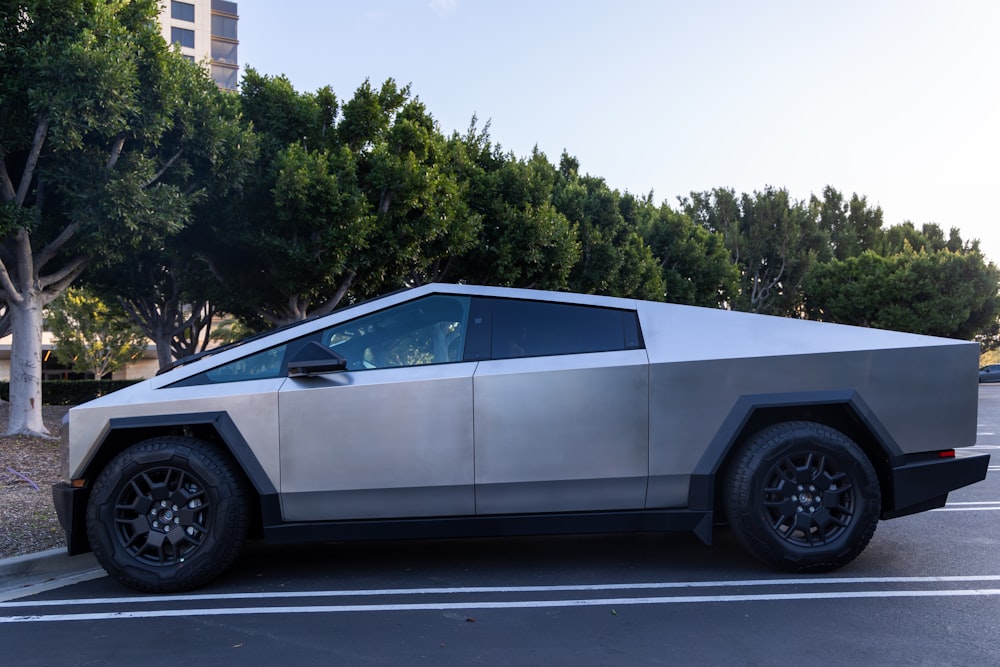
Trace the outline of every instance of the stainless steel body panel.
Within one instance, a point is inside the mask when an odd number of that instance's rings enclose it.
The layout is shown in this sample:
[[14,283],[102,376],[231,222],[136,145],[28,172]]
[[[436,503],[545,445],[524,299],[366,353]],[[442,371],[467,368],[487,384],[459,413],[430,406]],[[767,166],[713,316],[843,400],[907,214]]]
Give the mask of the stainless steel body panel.
[[120,416],[137,417],[151,417],[190,413],[226,412],[234,422],[273,485],[279,486],[280,468],[278,452],[278,390],[287,379],[277,378],[196,387],[151,389],[149,380],[71,409],[69,436],[69,462],[70,478],[76,478],[99,444],[98,438],[107,427],[109,419]]
[[472,376],[477,363],[461,363],[348,372],[289,380],[279,395],[282,516],[287,521],[423,516],[468,515],[475,514],[474,483]]
[[968,342],[908,333],[714,309],[639,301],[635,301],[651,364],[711,360],[723,360],[756,357],[790,356],[820,353],[972,345]]
[[[958,379],[947,369],[969,361],[969,346],[942,346],[929,349],[904,349],[721,360],[652,365],[651,370],[650,475],[650,506],[678,507],[687,505],[688,493],[677,482],[688,477],[705,458],[721,454],[708,450],[725,422],[741,399],[752,404],[754,397],[777,394],[821,400],[825,396],[856,394],[870,410],[889,439],[885,444],[897,455],[972,445],[976,439],[977,383]],[[978,354],[973,344],[972,355]]]
[[644,507],[648,466],[648,369],[644,350],[481,362],[475,376],[476,493],[478,514],[639,508]]

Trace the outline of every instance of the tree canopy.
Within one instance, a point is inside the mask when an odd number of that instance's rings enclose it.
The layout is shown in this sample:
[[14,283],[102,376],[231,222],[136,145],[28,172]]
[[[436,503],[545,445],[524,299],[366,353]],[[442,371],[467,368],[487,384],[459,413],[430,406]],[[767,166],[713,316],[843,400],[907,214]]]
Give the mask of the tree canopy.
[[203,192],[197,177],[202,170],[217,167],[242,151],[239,133],[219,111],[222,94],[202,69],[168,48],[157,27],[158,4],[153,0],[108,3],[102,0],[25,0],[0,4],[0,297],[8,304],[13,334],[11,357],[11,417],[7,433],[44,433],[40,410],[42,308],[60,295],[90,265],[125,259],[138,251],[154,247],[189,223],[191,206]]
[[923,245],[918,252],[907,241],[900,252],[882,255],[870,250],[844,260],[834,260],[815,267],[805,282],[805,309],[810,318],[841,323],[964,339],[980,338],[987,348],[995,346],[1000,299],[998,292],[1000,269],[985,260],[977,250],[952,250],[947,247],[929,251]]

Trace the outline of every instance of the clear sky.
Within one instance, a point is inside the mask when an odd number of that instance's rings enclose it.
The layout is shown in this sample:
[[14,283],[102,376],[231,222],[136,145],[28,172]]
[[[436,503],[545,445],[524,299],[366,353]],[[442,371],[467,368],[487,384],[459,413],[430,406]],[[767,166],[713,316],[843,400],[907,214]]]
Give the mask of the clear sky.
[[366,78],[377,86],[389,77],[412,87],[446,134],[467,129],[473,115],[490,122],[493,141],[522,158],[536,146],[555,164],[564,150],[580,160],[581,171],[604,178],[612,188],[676,204],[678,196],[722,186],[746,193],[769,186],[786,187],[794,198],[806,199],[829,183],[849,197],[854,191],[883,208],[885,224],[934,222],[961,230],[963,238],[980,238],[985,255],[1000,264],[1000,2],[993,0],[840,0],[836,2],[759,0],[283,0],[239,0],[239,62],[268,75],[285,74],[299,91],[312,91],[329,84],[341,99],[348,99]]

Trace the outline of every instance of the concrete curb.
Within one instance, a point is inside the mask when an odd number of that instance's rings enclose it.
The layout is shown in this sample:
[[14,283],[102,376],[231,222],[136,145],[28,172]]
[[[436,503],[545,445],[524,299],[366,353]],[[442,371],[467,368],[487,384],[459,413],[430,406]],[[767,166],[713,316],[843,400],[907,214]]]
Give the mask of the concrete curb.
[[35,586],[56,579],[75,576],[101,569],[92,553],[69,557],[65,548],[55,548],[46,551],[4,559],[0,559],[0,591],[8,591]]

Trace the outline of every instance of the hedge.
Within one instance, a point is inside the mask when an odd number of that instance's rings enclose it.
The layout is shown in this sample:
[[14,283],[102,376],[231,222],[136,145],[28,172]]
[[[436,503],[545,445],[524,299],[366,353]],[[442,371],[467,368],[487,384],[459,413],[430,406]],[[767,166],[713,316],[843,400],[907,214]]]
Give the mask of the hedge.
[[[143,380],[51,380],[42,382],[42,399],[44,405],[77,405],[132,385]],[[0,400],[9,401],[9,382],[0,382]]]

